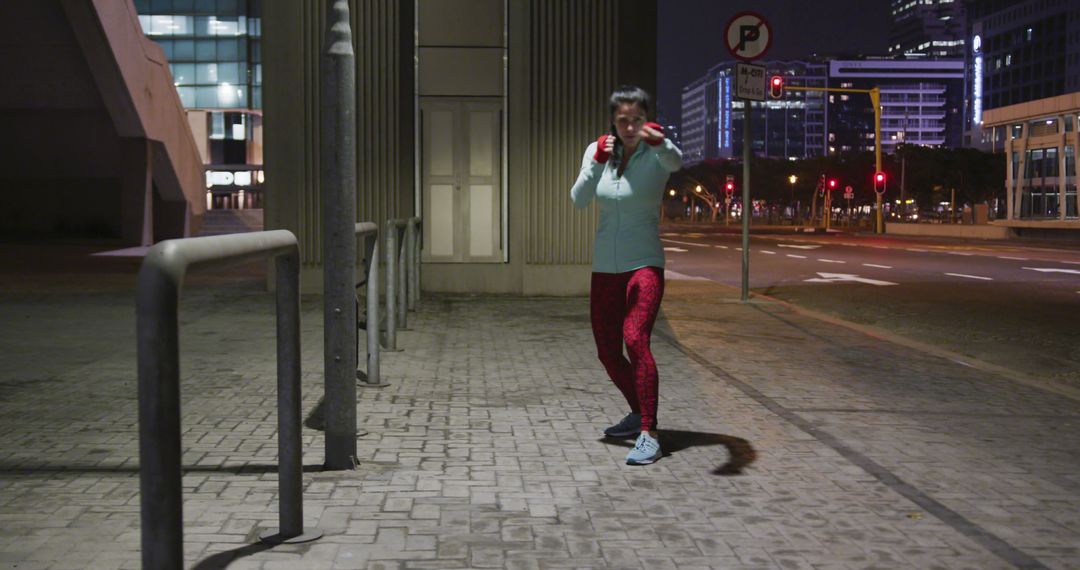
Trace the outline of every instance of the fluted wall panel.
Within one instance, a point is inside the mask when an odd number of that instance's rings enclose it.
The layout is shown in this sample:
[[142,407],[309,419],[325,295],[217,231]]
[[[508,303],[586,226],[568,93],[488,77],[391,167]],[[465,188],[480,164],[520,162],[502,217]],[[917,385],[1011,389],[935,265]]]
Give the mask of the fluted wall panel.
[[619,8],[618,0],[547,0],[532,2],[530,24],[530,81],[529,130],[534,135],[523,199],[527,205],[525,211],[526,263],[545,265],[589,264],[597,218],[594,207],[587,210],[576,210],[570,205],[569,190],[578,173],[585,147],[608,129],[606,98],[616,84]]
[[[264,5],[265,95],[267,198],[267,227],[293,230],[299,238],[303,265],[310,267],[322,265],[322,212],[319,170],[321,71],[326,0],[266,0]],[[350,0],[350,12],[356,67],[357,221],[373,221],[382,226],[387,219],[411,215],[413,198],[412,157],[411,58],[411,38],[401,38],[401,28],[413,29],[411,2],[392,0]],[[409,90],[403,97],[401,84],[406,83]]]

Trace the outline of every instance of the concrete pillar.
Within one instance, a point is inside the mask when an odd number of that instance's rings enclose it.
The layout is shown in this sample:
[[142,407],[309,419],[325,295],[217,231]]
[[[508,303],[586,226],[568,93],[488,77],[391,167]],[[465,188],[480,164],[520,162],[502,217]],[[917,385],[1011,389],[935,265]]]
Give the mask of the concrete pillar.
[[153,189],[152,148],[147,139],[137,138],[122,138],[121,143],[121,171],[120,175],[121,195],[121,234],[124,241],[129,244],[146,246],[153,244]]

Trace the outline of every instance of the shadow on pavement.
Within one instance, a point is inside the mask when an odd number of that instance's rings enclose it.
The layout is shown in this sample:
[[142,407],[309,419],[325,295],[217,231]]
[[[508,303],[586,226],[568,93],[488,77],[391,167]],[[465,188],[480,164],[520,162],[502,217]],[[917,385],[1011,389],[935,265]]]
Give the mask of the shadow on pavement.
[[[66,473],[77,474],[93,473],[106,474],[110,473],[119,474],[139,473],[139,467],[135,465],[112,466],[108,465],[85,465],[81,466],[76,464],[60,465],[32,465],[8,466],[0,464],[0,475],[62,474]],[[253,464],[226,466],[183,466],[181,470],[183,474],[192,473],[230,473],[239,475],[246,474],[257,474],[278,473],[278,464]],[[302,465],[302,471],[306,473],[317,473],[324,471],[324,466],[320,464]]]
[[[712,470],[713,475],[730,476],[741,474],[743,469],[755,461],[757,457],[756,452],[750,442],[744,439],[729,435],[677,430],[668,430],[660,429],[659,439],[665,456],[693,447],[721,445],[727,448],[729,456],[728,462]],[[607,444],[629,448],[633,445],[630,440],[622,440],[604,437],[600,440]]]
[[274,548],[271,545],[259,542],[215,554],[199,562],[191,568],[194,570],[223,570],[231,563],[241,558],[259,553]]

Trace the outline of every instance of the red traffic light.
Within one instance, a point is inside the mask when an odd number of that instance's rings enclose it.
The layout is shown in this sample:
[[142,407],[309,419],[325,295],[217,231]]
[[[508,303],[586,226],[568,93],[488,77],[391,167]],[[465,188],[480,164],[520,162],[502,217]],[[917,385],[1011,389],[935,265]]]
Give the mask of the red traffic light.
[[875,183],[878,184],[884,184],[885,180],[885,174],[882,172],[877,172],[875,175]]
[[727,192],[732,192],[734,189],[734,183],[730,182],[727,182],[725,188]]
[[836,179],[829,179],[828,182],[828,186],[830,190],[834,189],[836,188],[838,183]]
[[776,99],[782,98],[783,94],[783,78],[780,76],[772,76],[770,80],[770,97]]

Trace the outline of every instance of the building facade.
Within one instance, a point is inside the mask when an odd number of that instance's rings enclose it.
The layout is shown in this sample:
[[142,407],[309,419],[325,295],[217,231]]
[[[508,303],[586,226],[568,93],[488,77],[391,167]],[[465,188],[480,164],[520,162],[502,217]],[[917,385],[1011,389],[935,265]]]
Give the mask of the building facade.
[[[965,86],[964,60],[958,59],[900,58],[894,59],[833,60],[828,63],[829,87],[865,89],[880,87],[882,151],[888,153],[894,152],[899,143],[955,148],[962,145],[964,125],[963,115]],[[830,93],[828,97],[829,113],[829,152],[874,151],[874,114],[867,95]]]
[[892,25],[890,29],[888,53],[892,56],[912,57],[919,56],[937,58],[960,58],[964,57],[965,33],[965,3],[961,0],[891,0]]
[[[656,80],[656,0],[417,0],[358,0],[348,3],[356,74],[356,220],[385,224],[387,219],[420,216],[423,233],[421,287],[426,291],[578,295],[588,292],[597,208],[574,209],[567,193],[578,173],[585,147],[610,127],[607,99],[618,84],[637,84],[654,93]],[[300,240],[302,288],[321,289],[323,235],[319,167],[325,150],[320,143],[322,42],[327,2],[312,0],[270,0],[264,3],[265,93],[267,180],[266,228],[291,230]]]
[[[725,63],[712,68],[701,77],[684,88],[681,128],[685,163],[689,165],[706,160],[739,157],[742,153],[743,102],[735,98],[734,90],[734,63]],[[753,151],[757,156],[794,159],[822,156],[827,152],[825,143],[827,124],[825,97],[821,92],[785,90],[782,98],[752,103]],[[825,87],[827,83],[827,67],[824,63],[797,61],[764,62],[768,76],[781,75],[787,86]]]
[[1080,126],[1077,122],[1080,111],[1080,92],[987,110],[984,117],[986,127],[1005,133],[1006,140],[1002,146],[1007,158],[1005,187],[1006,191],[1007,217],[999,223],[1015,227],[1043,227],[1080,229],[1077,199],[1076,155],[1080,145]]
[[[879,87],[881,91],[883,152],[893,152],[900,143],[930,146],[959,147],[963,142],[965,77],[963,60],[906,57],[886,59],[826,60],[818,62],[770,62],[766,64],[769,76],[781,75],[785,85],[783,98],[753,103],[753,151],[757,156],[796,159],[856,151],[873,151],[875,147],[874,111],[868,95],[856,93],[828,93],[798,90],[798,86],[862,89]],[[686,162],[691,164],[705,160],[738,157],[742,154],[742,102],[734,97],[733,77],[734,63],[718,65],[684,88],[682,134]]]
[[167,57],[177,91],[184,106],[206,168],[207,208],[261,208],[263,203],[262,104],[261,0],[134,0],[144,33],[159,44]]
[[973,0],[967,3],[967,37],[970,43],[966,53],[969,86],[967,112],[968,143],[989,150],[1000,150],[1008,138],[1006,133],[982,129],[984,111],[1080,91],[1080,9],[1080,4],[1074,0]]

